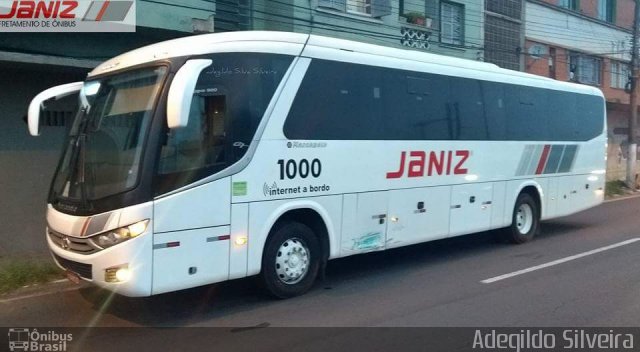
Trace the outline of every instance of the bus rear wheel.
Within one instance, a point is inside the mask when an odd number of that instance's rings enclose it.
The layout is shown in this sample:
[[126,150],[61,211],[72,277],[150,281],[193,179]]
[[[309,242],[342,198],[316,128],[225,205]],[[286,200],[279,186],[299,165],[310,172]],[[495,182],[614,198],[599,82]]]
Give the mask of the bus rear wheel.
[[530,241],[535,236],[539,229],[540,217],[538,204],[534,198],[529,193],[521,193],[516,200],[513,212],[511,226],[505,229],[504,236],[507,241],[516,244],[521,244]]
[[261,278],[264,286],[270,294],[278,298],[288,298],[303,294],[311,289],[318,274],[320,263],[320,246],[317,238],[313,232],[307,225],[296,222],[288,222],[277,228],[269,239],[263,254]]

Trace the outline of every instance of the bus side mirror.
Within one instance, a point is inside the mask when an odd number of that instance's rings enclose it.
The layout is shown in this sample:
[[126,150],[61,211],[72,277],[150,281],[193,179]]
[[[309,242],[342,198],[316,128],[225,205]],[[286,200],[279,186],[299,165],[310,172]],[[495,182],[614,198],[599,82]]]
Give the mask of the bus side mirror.
[[169,90],[167,102],[167,124],[170,129],[178,128],[187,126],[190,111],[190,107],[196,84],[200,74],[204,69],[212,64],[212,60],[208,59],[194,59],[186,62],[178,71],[174,77]]
[[75,82],[50,88],[40,93],[34,97],[29,105],[27,118],[28,122],[29,133],[33,136],[38,136],[40,133],[39,129],[40,125],[40,115],[42,111],[44,102],[50,99],[59,99],[72,94],[78,93],[81,89],[84,82]]

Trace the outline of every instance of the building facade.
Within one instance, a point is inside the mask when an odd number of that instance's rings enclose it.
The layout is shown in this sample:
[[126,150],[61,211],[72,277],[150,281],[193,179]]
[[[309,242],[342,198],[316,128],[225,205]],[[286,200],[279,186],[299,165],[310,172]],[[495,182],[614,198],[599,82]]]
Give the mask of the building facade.
[[634,0],[526,0],[526,41],[524,51],[525,71],[560,80],[592,85],[602,90],[606,98],[607,104],[609,145],[607,153],[608,180],[624,179],[626,172],[626,148],[630,110],[629,105],[629,95],[625,88],[629,88],[631,44],[634,8]]
[[476,60],[482,59],[484,31],[483,0],[297,0],[254,0],[252,7],[252,29],[281,30],[315,34],[396,47],[401,47]]

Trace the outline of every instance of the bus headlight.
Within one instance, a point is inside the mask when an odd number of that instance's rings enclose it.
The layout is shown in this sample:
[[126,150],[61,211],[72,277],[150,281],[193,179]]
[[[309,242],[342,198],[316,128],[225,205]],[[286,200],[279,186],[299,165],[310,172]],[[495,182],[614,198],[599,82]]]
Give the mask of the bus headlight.
[[149,220],[147,219],[124,227],[113,230],[94,236],[90,239],[94,244],[102,248],[107,248],[123,242],[132,238],[134,238],[142,234],[146,230]]

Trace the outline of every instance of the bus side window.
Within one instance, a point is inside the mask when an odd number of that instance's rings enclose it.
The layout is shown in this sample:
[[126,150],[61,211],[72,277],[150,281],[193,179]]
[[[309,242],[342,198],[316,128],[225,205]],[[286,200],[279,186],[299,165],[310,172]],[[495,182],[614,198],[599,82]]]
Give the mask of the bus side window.
[[183,128],[169,130],[167,140],[161,151],[161,174],[175,173],[204,168],[218,164],[226,163],[225,156],[226,139],[225,130],[226,108],[226,96],[210,96],[194,95],[192,102],[188,125]]
[[222,95],[205,97],[205,103],[206,119],[205,124],[206,130],[203,137],[203,147],[206,151],[206,166],[219,163],[224,164],[228,158],[226,149],[228,141],[227,139],[228,127],[225,129],[225,122],[227,119],[226,96]]
[[399,124],[399,132],[394,139],[401,140],[449,140],[454,138],[453,127],[451,119],[451,112],[447,105],[450,86],[450,77],[434,74],[420,74],[416,76],[409,75],[403,71],[395,70],[389,72],[403,79],[406,86],[405,91],[396,87],[398,98],[390,100],[386,105],[390,108],[394,108],[398,105],[403,105],[404,110]]
[[482,82],[483,99],[485,107],[485,113],[489,140],[506,140],[506,133],[507,117],[506,113],[503,88],[503,84],[491,82]]
[[578,130],[581,122],[576,119],[576,95],[562,92],[552,91],[547,91],[546,103],[548,107],[549,114],[550,138],[552,140],[568,140],[566,141],[578,140]]
[[470,79],[451,78],[451,92],[450,99],[453,105],[452,108],[453,112],[452,116],[454,129],[454,139],[465,140],[483,140],[488,138],[489,128],[485,112],[484,101],[482,96],[481,85],[479,81]]
[[243,158],[254,139],[257,129],[276,90],[293,59],[287,55],[252,53],[219,53],[211,55],[213,64],[201,72],[196,83],[187,127],[170,130],[165,126],[167,140],[162,146],[158,169],[158,181],[155,190],[157,195],[211,176],[225,169]]
[[575,97],[577,101],[576,108],[577,110],[574,116],[576,128],[575,133],[575,140],[585,141],[596,137],[603,131],[605,118],[602,99],[601,97],[590,95],[580,95]]

